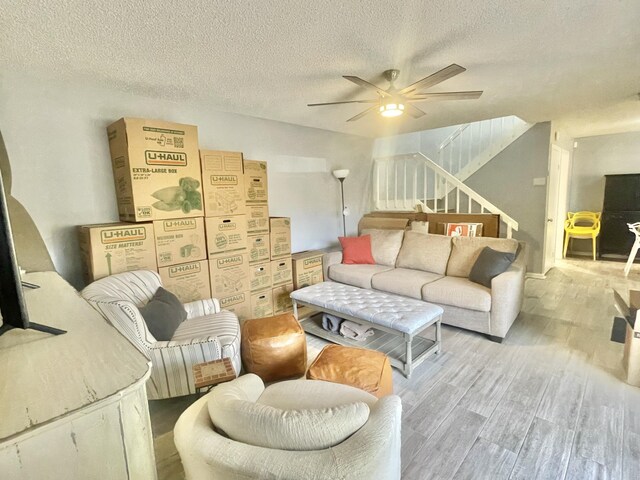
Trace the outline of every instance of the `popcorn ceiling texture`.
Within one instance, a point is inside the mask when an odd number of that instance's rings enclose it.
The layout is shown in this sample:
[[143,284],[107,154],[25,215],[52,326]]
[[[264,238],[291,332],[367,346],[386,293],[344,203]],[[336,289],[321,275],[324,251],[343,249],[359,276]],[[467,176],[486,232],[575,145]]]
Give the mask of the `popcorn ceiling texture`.
[[[139,95],[170,100],[197,100],[216,109],[314,127],[373,137],[513,114],[532,122],[566,118],[575,137],[597,130],[604,117],[616,118],[618,131],[639,126],[635,114],[640,66],[638,25],[640,5],[636,0],[609,2],[535,2],[523,0],[509,2],[465,0],[432,3],[422,0],[351,2],[340,0],[318,0],[311,2],[284,0],[237,1],[109,1],[55,0],[24,2],[0,0],[0,59],[2,70],[22,70],[39,77],[85,81]],[[308,108],[306,103],[371,97],[340,77],[346,74],[357,75],[386,87],[380,73],[387,68],[400,68],[399,86],[407,85],[455,61],[469,70],[433,90],[485,89],[481,100],[422,104],[428,114],[417,121],[406,116],[388,123],[374,114],[352,124],[344,121],[361,110],[362,105]]]

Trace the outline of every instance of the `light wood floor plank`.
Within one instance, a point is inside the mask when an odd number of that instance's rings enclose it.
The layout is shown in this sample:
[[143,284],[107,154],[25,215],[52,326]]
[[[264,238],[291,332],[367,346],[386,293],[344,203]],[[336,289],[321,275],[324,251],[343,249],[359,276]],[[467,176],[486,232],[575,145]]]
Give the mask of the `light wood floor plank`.
[[543,479],[562,479],[565,473],[570,454],[574,431],[540,418],[534,418],[519,455],[510,478],[516,480]]
[[486,419],[482,416],[457,406],[437,429],[420,447],[403,473],[403,479],[428,480],[434,479],[451,478],[455,473],[472,447]]
[[495,444],[489,442],[481,438],[478,438],[453,478],[455,480],[495,480],[508,479],[517,457],[516,454]]

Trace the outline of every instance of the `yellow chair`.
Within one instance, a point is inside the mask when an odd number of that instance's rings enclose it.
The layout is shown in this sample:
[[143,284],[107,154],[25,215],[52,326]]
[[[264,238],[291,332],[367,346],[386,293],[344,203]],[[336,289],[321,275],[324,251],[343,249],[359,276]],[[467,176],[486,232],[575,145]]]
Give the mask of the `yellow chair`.
[[563,258],[565,258],[569,243],[572,238],[585,239],[592,239],[593,260],[596,260],[596,239],[600,231],[600,222],[601,212],[596,212],[582,211],[580,212],[568,212],[568,218],[565,222],[564,228],[565,232]]

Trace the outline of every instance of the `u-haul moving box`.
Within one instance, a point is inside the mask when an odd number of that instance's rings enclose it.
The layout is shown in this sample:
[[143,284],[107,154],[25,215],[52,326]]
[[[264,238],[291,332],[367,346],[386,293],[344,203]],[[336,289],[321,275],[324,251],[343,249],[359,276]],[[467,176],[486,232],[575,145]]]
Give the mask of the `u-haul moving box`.
[[107,128],[120,220],[136,222],[183,217],[203,216],[200,165],[197,127],[193,126],[154,120],[131,118],[122,118]]
[[161,220],[153,221],[157,261],[158,267],[162,267],[172,265],[188,262],[203,260],[207,258],[207,253],[204,224],[204,220],[201,216],[196,218],[192,218]]
[[248,160],[244,160],[245,190],[245,197],[247,205],[254,204],[268,204],[268,199],[267,163],[263,161]]
[[287,257],[277,260],[271,261],[272,286],[274,287],[279,286],[285,284],[292,283],[292,264],[291,257]]
[[268,317],[273,315],[273,303],[272,292],[270,288],[261,292],[253,293],[251,295],[251,314],[252,318],[259,318]]
[[238,252],[236,253],[229,253],[210,257],[210,264],[211,296],[216,298],[250,290],[249,265],[247,252]]
[[264,204],[265,205],[247,205],[247,230],[249,235],[265,234],[269,234],[269,212],[268,205]]
[[286,217],[270,217],[270,238],[271,260],[291,256],[291,225],[290,218]]
[[260,235],[248,236],[248,245],[249,259],[250,263],[259,263],[271,260],[270,259],[270,243],[269,234]]
[[218,297],[221,309],[228,310],[236,314],[239,320],[244,320],[252,318],[251,311],[251,293],[247,291],[245,292],[240,292]]
[[139,269],[157,271],[153,227],[153,223],[142,223],[138,224],[126,223],[113,223],[109,224],[102,224],[77,226],[85,281],[89,283],[101,278],[117,273]]
[[242,214],[246,213],[243,162],[242,153],[236,152],[201,150],[200,154],[203,183],[204,209],[206,217]]
[[233,252],[246,251],[247,247],[246,215],[234,215],[232,216],[209,217],[205,218],[205,222],[207,241],[207,249],[209,257],[224,253]]
[[164,267],[158,269],[162,282],[164,288],[175,294],[182,303],[211,298],[209,272],[209,261],[203,260]]
[[318,251],[306,251],[304,252],[295,253],[291,256],[293,271],[293,283],[296,290],[301,288],[323,282],[323,253]]
[[255,292],[266,289],[270,289],[272,285],[271,268],[271,263],[267,261],[263,263],[252,265],[250,265],[250,278],[251,292]]
[[273,304],[274,316],[282,313],[288,312],[293,310],[292,300],[290,297],[294,287],[293,284],[288,284],[272,289]]

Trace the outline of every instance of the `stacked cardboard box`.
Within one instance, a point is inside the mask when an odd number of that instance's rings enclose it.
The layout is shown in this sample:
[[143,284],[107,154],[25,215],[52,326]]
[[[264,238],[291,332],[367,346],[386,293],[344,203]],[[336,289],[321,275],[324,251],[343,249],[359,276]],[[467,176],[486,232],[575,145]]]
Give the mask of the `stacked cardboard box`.
[[82,225],[77,227],[82,261],[84,280],[88,283],[110,275],[127,271],[142,269],[157,271],[154,238],[154,227],[152,223],[112,223],[108,224]]
[[292,310],[292,303],[289,295],[293,290],[293,281],[291,250],[291,223],[289,217],[271,217],[269,221],[270,227],[271,260],[272,280],[272,299],[274,306],[274,314],[279,314]]
[[250,160],[244,160],[244,197],[247,208],[248,245],[251,283],[251,316],[255,318],[264,317],[273,315],[272,286],[270,255],[269,217],[267,171],[266,162]]
[[323,252],[317,251],[304,251],[292,254],[293,286],[295,290],[319,283],[323,282]]
[[198,132],[195,126],[146,119],[122,118],[108,127],[107,132],[114,176],[119,216],[124,223],[79,226],[79,233],[85,280],[89,282],[108,275],[132,270],[145,269],[159,272],[165,288],[175,293],[183,303],[210,297],[209,277],[204,234],[202,186],[198,148]]
[[210,270],[211,296],[220,300],[222,308],[232,311],[242,320],[251,317],[251,284],[249,262],[248,236],[245,195],[243,158],[240,152],[201,150],[200,157],[202,170],[206,236],[207,240],[207,252]]

